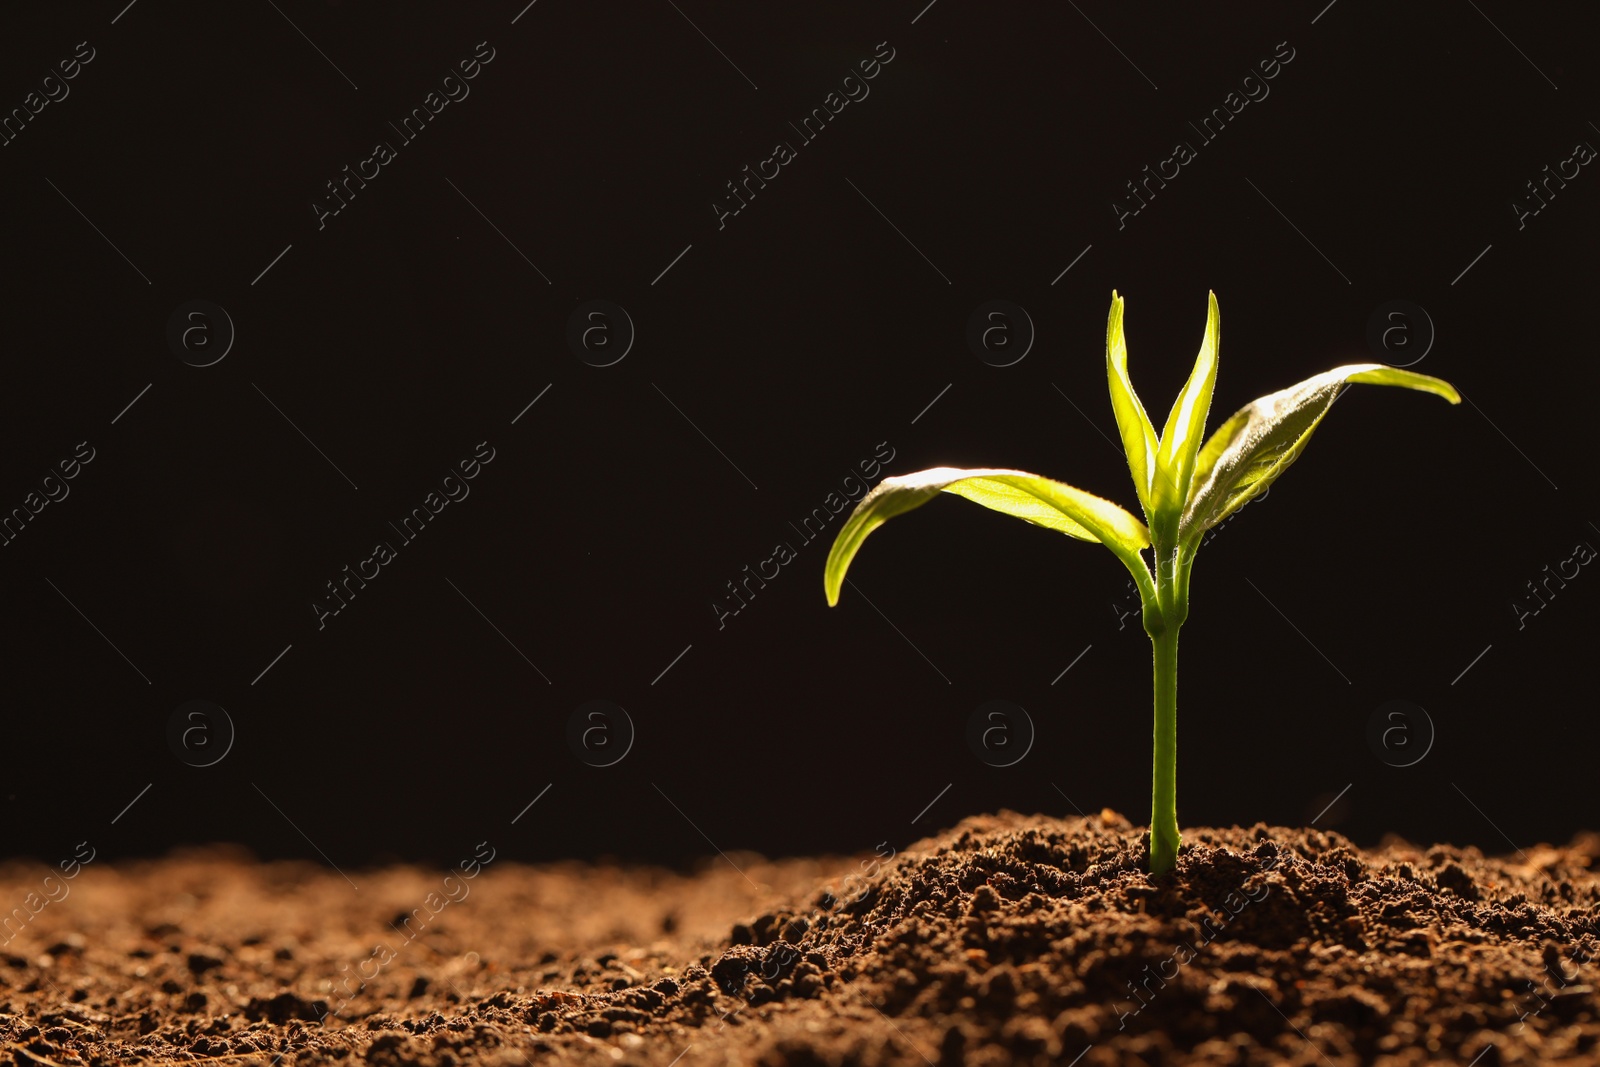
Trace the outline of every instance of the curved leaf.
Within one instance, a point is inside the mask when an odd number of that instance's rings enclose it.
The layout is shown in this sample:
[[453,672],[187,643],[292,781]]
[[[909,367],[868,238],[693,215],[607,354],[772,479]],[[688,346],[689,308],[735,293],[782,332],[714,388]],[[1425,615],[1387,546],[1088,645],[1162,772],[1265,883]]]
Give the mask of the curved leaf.
[[1191,376],[1174,403],[1161,436],[1155,467],[1156,472],[1152,492],[1154,508],[1161,518],[1152,520],[1176,524],[1187,499],[1198,451],[1200,447],[1217,372],[1217,361],[1220,338],[1220,312],[1213,291],[1208,299],[1208,318],[1202,342]]
[[1107,369],[1112,405],[1139,501],[1148,520],[1153,516],[1151,488],[1155,476],[1158,445],[1153,426],[1131,382],[1127,368],[1127,351],[1123,325],[1124,301],[1114,289],[1107,329]]
[[1199,451],[1193,474],[1193,486],[1178,534],[1183,542],[1224,520],[1268,487],[1300,455],[1311,435],[1348,382],[1399,386],[1437,394],[1454,404],[1461,400],[1454,387],[1440,378],[1370,363],[1347,365],[1319,374],[1287,389],[1258,398],[1226,421]]
[[1004,469],[963,469],[942,467],[885,479],[859,502],[834,540],[825,568],[825,591],[830,605],[836,604],[847,569],[868,535],[890,518],[921,506],[941,492],[949,492],[995,510],[1085,541],[1104,543],[1130,567],[1129,559],[1143,566],[1139,551],[1150,543],[1147,529],[1138,519],[1116,504],[1073,487],[1027,472]]

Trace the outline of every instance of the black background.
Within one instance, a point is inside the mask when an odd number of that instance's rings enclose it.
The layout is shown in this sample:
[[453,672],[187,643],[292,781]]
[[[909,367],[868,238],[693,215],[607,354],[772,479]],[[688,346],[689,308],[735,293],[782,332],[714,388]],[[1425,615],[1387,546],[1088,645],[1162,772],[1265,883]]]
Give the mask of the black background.
[[[1470,402],[1358,386],[1338,405],[1297,467],[1200,554],[1180,664],[1180,821],[1187,827],[1262,820],[1505,850],[1595,826],[1593,646],[1600,581],[1585,570],[1519,630],[1512,599],[1600,532],[1593,491],[1595,238],[1600,180],[1589,165],[1520,229],[1512,200],[1581,141],[1600,145],[1591,17],[1494,3],[1226,5],[797,5],[250,2],[227,4],[14,5],[0,17],[0,106],[10,110],[83,40],[96,57],[0,154],[5,219],[0,507],[9,512],[82,440],[96,457],[1,553],[6,850],[56,860],[85,838],[112,856],[217,840],[350,866],[397,857],[452,860],[484,838],[515,858],[608,855],[678,862],[720,848],[786,853],[896,846],[978,810],[1149,812],[1149,642],[1116,615],[1127,577],[1106,552],[945,499],[875,535],[835,611],[820,590],[825,541],[803,546],[790,530],[884,441],[896,474],[936,465],[1028,468],[1135,505],[1106,398],[1103,329],[1112,288],[1127,296],[1131,371],[1158,425],[1191,367],[1211,288],[1222,305],[1223,343],[1212,425],[1248,400],[1341,363],[1369,360],[1368,318],[1395,298],[1426,308],[1438,338],[1417,370],[1451,379]],[[322,630],[311,603],[484,440],[495,460]],[[469,88],[321,229],[311,205],[484,40],[495,54]],[[968,715],[991,698],[1027,708],[1038,740],[1017,766],[986,767],[965,744]],[[567,717],[592,698],[625,706],[639,736],[615,767],[587,767],[566,745]],[[1038,340],[1015,366],[987,366],[965,344],[968,314],[996,297],[1027,308]],[[565,343],[568,315],[591,298],[626,307],[638,339],[617,365],[586,366]],[[194,769],[167,747],[168,716],[192,698],[225,706],[238,734],[223,762]],[[1374,710],[1396,698],[1427,708],[1438,737],[1415,767],[1386,767],[1365,740]],[[168,316],[192,298],[224,306],[238,337],[221,363],[189,367],[167,345]],[[790,130],[882,41],[895,57],[810,145]],[[1282,42],[1295,57],[1210,145],[1190,129]],[[1112,202],[1182,139],[1199,155],[1120,229]],[[713,602],[783,540],[797,558],[720,630]],[[783,140],[799,155],[720,230],[713,203]]]

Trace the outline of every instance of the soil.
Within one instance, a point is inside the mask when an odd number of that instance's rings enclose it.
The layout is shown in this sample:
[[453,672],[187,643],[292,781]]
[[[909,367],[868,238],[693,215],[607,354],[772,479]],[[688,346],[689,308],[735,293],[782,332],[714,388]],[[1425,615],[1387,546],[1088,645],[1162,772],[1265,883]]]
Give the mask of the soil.
[[[891,858],[768,861],[738,853],[689,874],[605,865],[516,866],[504,859],[451,872],[405,866],[341,873],[303,863],[260,864],[229,850],[182,853],[154,862],[84,865],[63,895],[0,936],[0,1056],[19,1064],[410,1064],[799,1065],[955,1064],[1591,1064],[1600,1062],[1596,993],[1600,836],[1494,859],[1471,850],[1393,842],[1367,852],[1334,833],[1273,827],[1187,831],[1176,876],[1153,880],[1143,872],[1144,834],[1117,814],[1065,819],[1007,813],[972,818]],[[38,865],[0,867],[0,905],[17,909],[42,883]]]

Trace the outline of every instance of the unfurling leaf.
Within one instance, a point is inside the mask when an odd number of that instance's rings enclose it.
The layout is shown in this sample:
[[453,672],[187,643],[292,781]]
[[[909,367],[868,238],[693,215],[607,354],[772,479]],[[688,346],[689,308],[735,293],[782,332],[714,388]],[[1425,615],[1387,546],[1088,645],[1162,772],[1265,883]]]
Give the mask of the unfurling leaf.
[[1103,543],[1129,566],[1142,566],[1138,552],[1149,544],[1149,532],[1137,518],[1116,504],[1073,487],[1027,472],[1003,469],[965,469],[942,467],[885,479],[859,502],[836,537],[825,566],[825,589],[830,605],[837,603],[847,569],[867,536],[890,518],[922,506],[940,492],[949,492],[995,510],[1085,541]]
[[1375,364],[1350,364],[1325,372],[1289,388],[1259,398],[1225,421],[1199,451],[1193,473],[1193,485],[1179,531],[1179,542],[1186,542],[1229,516],[1265,490],[1297,458],[1315,429],[1348,382],[1400,386],[1436,394],[1455,404],[1461,399],[1452,385],[1435,377]]
[[1151,488],[1155,477],[1158,442],[1151,422],[1131,382],[1127,368],[1127,351],[1123,323],[1125,301],[1114,291],[1107,329],[1107,372],[1113,409],[1139,501],[1148,521],[1154,515]]
[[1154,507],[1163,522],[1176,522],[1188,497],[1197,454],[1200,447],[1217,373],[1217,356],[1220,340],[1220,315],[1214,292],[1209,295],[1207,324],[1200,349],[1189,380],[1175,401],[1161,435],[1152,494]]

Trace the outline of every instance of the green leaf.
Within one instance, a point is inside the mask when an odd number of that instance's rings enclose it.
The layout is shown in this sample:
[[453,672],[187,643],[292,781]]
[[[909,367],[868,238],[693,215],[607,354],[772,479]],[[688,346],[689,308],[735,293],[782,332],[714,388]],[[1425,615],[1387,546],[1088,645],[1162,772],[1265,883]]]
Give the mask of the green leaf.
[[1160,519],[1152,518],[1152,522],[1161,522],[1169,532],[1176,524],[1188,495],[1197,454],[1200,447],[1217,372],[1217,359],[1220,340],[1220,314],[1214,291],[1208,299],[1208,318],[1201,346],[1189,380],[1175,401],[1161,435],[1152,494],[1154,507]]
[[1193,474],[1193,486],[1179,531],[1179,540],[1185,542],[1227,518],[1267,488],[1300,455],[1311,435],[1348,382],[1399,386],[1436,394],[1456,405],[1461,397],[1449,383],[1434,377],[1371,363],[1347,365],[1319,374],[1287,389],[1258,398],[1226,421],[1200,449]]
[[1124,300],[1114,291],[1107,329],[1107,369],[1112,405],[1139,501],[1148,520],[1153,516],[1151,488],[1155,475],[1158,444],[1152,424],[1131,382],[1127,368],[1127,351],[1123,325]]
[[825,566],[825,590],[830,606],[837,603],[847,569],[868,535],[890,518],[921,506],[941,492],[949,492],[995,510],[1085,541],[1103,543],[1128,565],[1144,566],[1138,552],[1149,544],[1148,531],[1140,521],[1120,506],[1076,488],[1027,472],[1003,469],[964,469],[941,467],[906,475],[887,478],[861,499],[837,535]]

